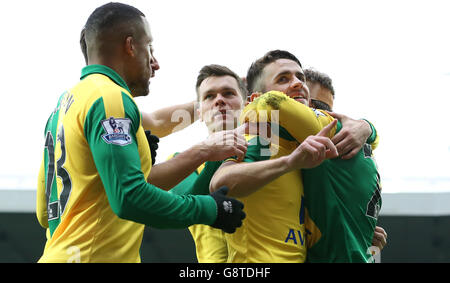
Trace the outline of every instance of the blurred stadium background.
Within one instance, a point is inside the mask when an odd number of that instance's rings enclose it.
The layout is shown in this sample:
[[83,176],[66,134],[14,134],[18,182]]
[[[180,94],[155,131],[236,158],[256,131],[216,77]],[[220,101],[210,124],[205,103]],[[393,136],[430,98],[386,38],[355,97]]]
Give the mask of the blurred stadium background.
[[[408,262],[450,262],[450,192],[418,193],[383,193],[383,204],[378,224],[388,232],[388,243],[381,254],[381,263]],[[0,188],[0,263],[28,263],[36,262],[41,255],[45,244],[45,231],[39,224],[35,215],[35,197],[34,180],[29,180],[29,185],[25,179],[21,184],[10,184],[11,188]],[[196,262],[194,243],[188,230],[160,230],[147,227],[145,231],[141,252],[142,262],[170,262],[187,263]],[[14,187],[19,185],[23,187]]]

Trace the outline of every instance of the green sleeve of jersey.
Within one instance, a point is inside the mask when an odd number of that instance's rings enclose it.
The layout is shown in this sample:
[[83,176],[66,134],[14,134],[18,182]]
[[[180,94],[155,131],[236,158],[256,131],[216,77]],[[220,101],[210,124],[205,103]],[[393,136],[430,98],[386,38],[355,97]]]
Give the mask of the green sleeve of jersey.
[[122,94],[122,98],[125,111],[125,118],[130,119],[131,123],[129,132],[130,144],[120,145],[105,142],[102,136],[106,134],[101,122],[106,120],[105,113],[105,107],[102,97],[89,109],[84,126],[85,136],[92,152],[93,158],[106,192],[112,210],[121,218],[158,228],[184,228],[194,224],[212,224],[217,216],[217,209],[214,199],[209,196],[181,196],[172,194],[158,188],[146,182],[141,166],[136,139],[136,133],[139,127],[139,111],[128,95]]
[[370,126],[372,130],[372,133],[367,140],[368,145],[369,144],[371,144],[376,141],[377,134],[376,130],[372,123],[371,124],[368,120],[364,119],[362,120],[364,120],[368,123],[369,123]]
[[209,189],[210,183],[211,180],[214,174],[222,164],[222,161],[209,161],[205,163],[205,167],[204,168],[200,173],[198,177],[193,185],[192,192],[192,194],[197,195],[206,195],[210,193]]
[[196,179],[198,178],[198,176],[197,172],[194,172],[184,179],[170,190],[169,191],[170,193],[178,195],[188,195],[192,194],[192,189]]
[[248,146],[246,154],[244,160],[244,162],[254,162],[266,160],[270,159],[270,155],[266,153],[268,153],[270,149],[270,145],[269,141],[258,136],[256,136],[248,140]]
[[169,191],[175,194],[182,195],[209,195],[210,193],[209,188],[210,182],[213,176],[216,171],[221,165],[223,161],[207,161],[203,169],[200,173],[194,172],[173,188]]

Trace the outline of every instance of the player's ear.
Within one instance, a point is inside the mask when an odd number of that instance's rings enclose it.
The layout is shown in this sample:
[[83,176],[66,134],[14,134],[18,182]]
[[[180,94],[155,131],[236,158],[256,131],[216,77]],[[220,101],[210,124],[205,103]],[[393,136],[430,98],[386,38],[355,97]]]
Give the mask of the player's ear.
[[125,53],[132,57],[134,57],[135,54],[134,41],[132,36],[128,36],[125,40],[124,49],[125,49]]

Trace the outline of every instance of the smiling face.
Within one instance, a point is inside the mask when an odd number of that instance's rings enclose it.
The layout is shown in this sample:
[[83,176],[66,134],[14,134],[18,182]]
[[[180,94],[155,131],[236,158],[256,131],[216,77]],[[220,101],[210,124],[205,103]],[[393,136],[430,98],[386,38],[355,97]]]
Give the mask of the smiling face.
[[264,67],[261,78],[264,88],[264,92],[274,90],[283,92],[290,97],[306,105],[309,105],[310,99],[309,90],[305,80],[305,76],[301,67],[294,61],[287,59],[278,59]]
[[240,112],[243,107],[244,103],[238,83],[235,78],[227,75],[225,76],[211,76],[204,79],[198,88],[200,106],[198,112],[201,121],[204,121],[210,132],[214,132],[233,129],[238,126],[238,120]]

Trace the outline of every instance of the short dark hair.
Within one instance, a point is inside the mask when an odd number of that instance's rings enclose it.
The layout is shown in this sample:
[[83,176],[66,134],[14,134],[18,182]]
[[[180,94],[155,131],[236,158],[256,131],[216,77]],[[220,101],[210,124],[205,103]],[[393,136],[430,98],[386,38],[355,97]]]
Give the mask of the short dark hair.
[[247,89],[249,93],[256,91],[260,91],[262,90],[256,89],[258,81],[262,74],[264,68],[269,64],[279,59],[288,59],[293,61],[297,63],[302,69],[302,66],[298,58],[291,53],[287,51],[281,50],[273,50],[268,52],[262,57],[253,62],[248,70],[246,78],[247,84]]
[[317,109],[325,110],[328,111],[332,111],[331,106],[326,103],[322,101],[314,99],[311,99],[311,107]]
[[100,33],[106,30],[114,30],[114,27],[118,24],[131,21],[141,17],[146,17],[141,11],[134,7],[126,4],[114,2],[110,2],[99,7],[95,9],[88,19],[85,25],[86,32],[96,31]]
[[243,79],[238,76],[237,74],[227,67],[225,66],[215,64],[211,64],[203,67],[200,71],[198,75],[196,84],[197,100],[200,101],[199,92],[199,88],[201,84],[206,78],[211,77],[215,77],[230,76],[234,78],[237,82],[244,102],[246,101],[247,97],[247,90],[244,83]]
[[308,69],[304,70],[305,77],[307,82],[314,83],[318,83],[320,86],[329,90],[334,98],[335,94],[334,89],[332,84],[332,80],[327,74],[319,72],[313,69]]
[[141,17],[145,17],[144,13],[132,6],[126,4],[114,2],[110,2],[95,9],[89,17],[85,25],[82,30],[80,37],[80,46],[86,62],[87,64],[87,53],[89,45],[87,40],[111,33],[118,33],[118,26],[125,24],[131,31],[134,27],[133,23],[137,23],[141,21]]

